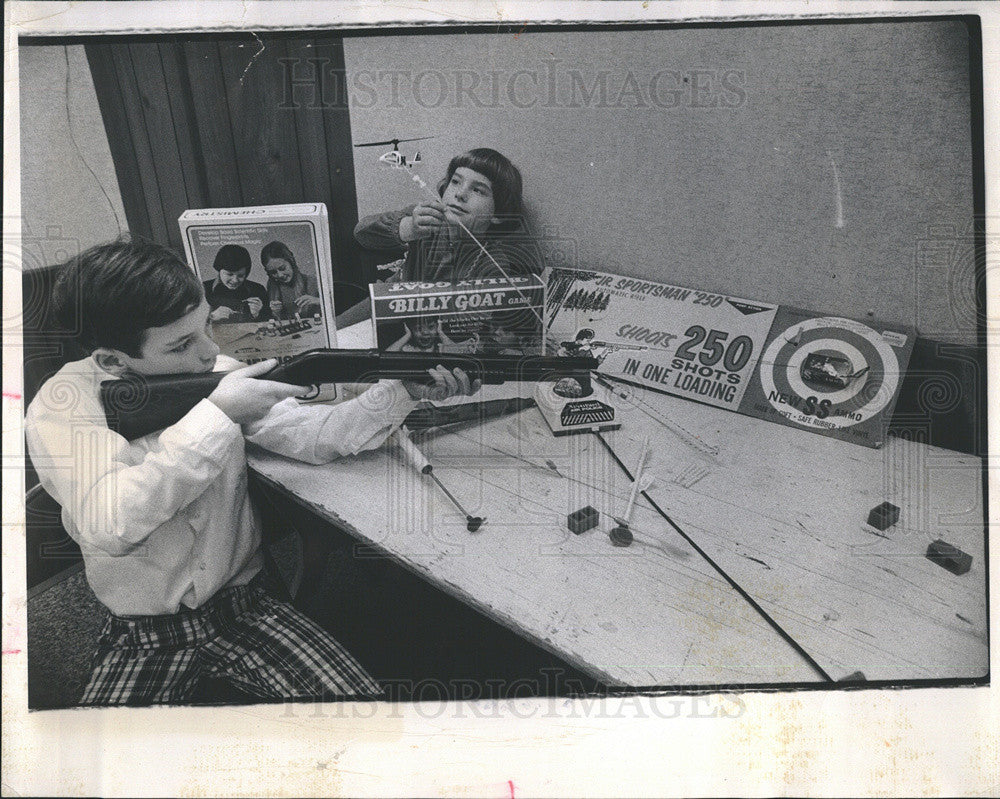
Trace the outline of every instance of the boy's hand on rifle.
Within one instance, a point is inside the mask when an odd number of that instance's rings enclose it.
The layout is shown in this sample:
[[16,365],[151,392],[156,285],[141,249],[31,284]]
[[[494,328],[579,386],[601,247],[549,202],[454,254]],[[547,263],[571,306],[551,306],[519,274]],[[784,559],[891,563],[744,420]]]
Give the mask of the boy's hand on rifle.
[[429,236],[436,232],[445,222],[444,205],[438,201],[431,203],[423,203],[416,206],[410,216],[405,217],[400,221],[399,232],[400,237],[405,243]]
[[274,358],[229,372],[207,398],[235,422],[240,425],[250,424],[264,417],[275,404],[287,398],[302,395],[308,392],[308,388],[275,381],[256,379],[276,366],[278,360]]
[[403,385],[414,400],[427,400],[440,401],[458,395],[474,395],[481,387],[481,380],[470,381],[467,373],[457,366],[451,372],[443,366],[439,365],[427,370],[434,381],[432,385],[428,385],[407,380],[403,381]]

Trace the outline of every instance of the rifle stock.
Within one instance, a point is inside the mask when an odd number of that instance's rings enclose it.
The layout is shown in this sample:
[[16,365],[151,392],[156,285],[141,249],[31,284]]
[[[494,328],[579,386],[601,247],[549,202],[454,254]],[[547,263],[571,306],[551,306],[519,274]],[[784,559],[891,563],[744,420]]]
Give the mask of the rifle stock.
[[[460,367],[469,375],[470,380],[480,379],[484,384],[497,384],[512,380],[531,382],[558,380],[572,375],[586,388],[589,384],[589,372],[599,366],[595,358],[580,356],[485,356],[404,352],[381,352],[377,350],[347,350],[317,349],[300,354],[276,366],[260,378],[308,387],[326,383],[373,383],[384,378],[402,379],[429,382],[428,369],[441,365],[449,369]],[[130,441],[175,424],[200,401],[208,397],[227,373],[210,372],[198,374],[145,376],[132,374],[119,379],[104,381],[101,385],[101,398],[109,426]]]

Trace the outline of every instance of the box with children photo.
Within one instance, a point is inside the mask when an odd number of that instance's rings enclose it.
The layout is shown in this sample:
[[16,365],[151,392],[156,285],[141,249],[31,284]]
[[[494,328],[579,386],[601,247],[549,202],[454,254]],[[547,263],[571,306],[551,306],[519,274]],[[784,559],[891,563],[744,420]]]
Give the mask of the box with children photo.
[[332,278],[327,211],[322,203],[237,208],[187,210],[179,217],[179,224],[188,262],[201,279],[210,308],[214,338],[224,353],[248,364],[276,356],[280,361],[314,348],[337,346],[332,296]]

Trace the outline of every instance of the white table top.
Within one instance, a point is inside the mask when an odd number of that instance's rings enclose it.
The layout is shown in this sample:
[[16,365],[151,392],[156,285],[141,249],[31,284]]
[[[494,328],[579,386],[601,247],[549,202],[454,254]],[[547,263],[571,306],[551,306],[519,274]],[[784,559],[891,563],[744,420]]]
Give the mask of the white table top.
[[[414,436],[442,481],[470,513],[487,517],[478,533],[467,532],[464,519],[432,481],[409,468],[395,444],[316,468],[262,452],[251,453],[250,464],[263,478],[446,591],[608,684],[638,686],[816,682],[823,678],[640,496],[631,519],[635,540],[629,548],[612,547],[607,533],[628,499],[630,482],[592,434],[554,438],[536,407],[455,432],[433,431]],[[981,460],[893,437],[883,450],[870,449],[640,389],[646,410],[669,418],[719,448],[717,457],[698,451],[627,402],[617,404],[623,428],[605,437],[630,469],[645,434],[652,444],[650,497],[835,680],[860,670],[868,680],[975,678],[987,671],[985,571]],[[972,571],[957,577],[923,557],[929,542],[940,537],[973,556]],[[865,524],[869,511],[886,499],[902,508],[899,522],[881,534]],[[566,515],[589,504],[602,514],[599,528],[577,536],[567,530]],[[339,333],[339,346],[367,346],[364,328]],[[506,384],[505,391],[524,394],[528,387]]]

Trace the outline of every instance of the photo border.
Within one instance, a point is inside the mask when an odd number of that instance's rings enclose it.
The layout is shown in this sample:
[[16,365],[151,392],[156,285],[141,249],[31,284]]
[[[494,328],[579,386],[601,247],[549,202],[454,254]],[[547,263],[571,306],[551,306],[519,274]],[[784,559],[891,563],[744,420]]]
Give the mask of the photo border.
[[[712,697],[691,693],[685,715],[657,711],[657,697],[624,697],[614,706],[567,700],[529,699],[497,703],[454,703],[435,716],[435,702],[405,707],[358,703],[314,706],[291,713],[283,706],[83,710],[26,713],[24,631],[23,506],[20,360],[5,328],[4,357],[4,475],[4,501],[3,693],[5,786],[22,793],[317,793],[364,794],[445,792],[469,795],[796,793],[982,793],[997,789],[982,782],[997,763],[998,735],[987,719],[1000,717],[996,691],[986,686],[956,690],[871,691],[866,688],[738,696],[742,711],[724,731],[706,721]],[[430,34],[451,25],[515,29],[524,24],[610,22],[617,28],[654,23],[710,25],[746,22],[778,24],[788,15],[800,20],[974,14],[983,17],[983,85],[997,87],[1000,13],[985,3],[921,3],[731,4],[722,18],[688,3],[433,3],[426,8],[404,9],[355,4],[335,8],[295,7],[304,27],[342,28],[364,34],[371,26],[408,25]],[[16,34],[65,37],[107,32],[149,35],[185,32],[289,29],[288,22],[272,28],[263,18],[291,19],[289,3],[210,3],[198,27],[178,29],[182,3],[10,3],[6,5],[4,320],[20,307],[20,267],[16,265],[19,218]],[[996,380],[996,326],[1000,296],[987,294],[987,320],[980,337],[989,357],[991,384]],[[980,91],[984,102],[985,141],[1000,141],[996,96]],[[995,236],[999,210],[995,191],[984,195],[988,234]],[[987,152],[986,185],[996,189],[996,152]],[[996,497],[996,467],[991,457],[984,464],[984,480]],[[429,738],[434,752],[412,754],[411,743]],[[988,396],[987,417],[998,418],[997,391]],[[988,506],[991,530],[999,519],[995,501]],[[997,451],[997,424],[992,424],[990,453]],[[333,24],[317,17],[333,13]],[[258,739],[272,744],[262,753]],[[709,758],[701,748],[715,746]]]

